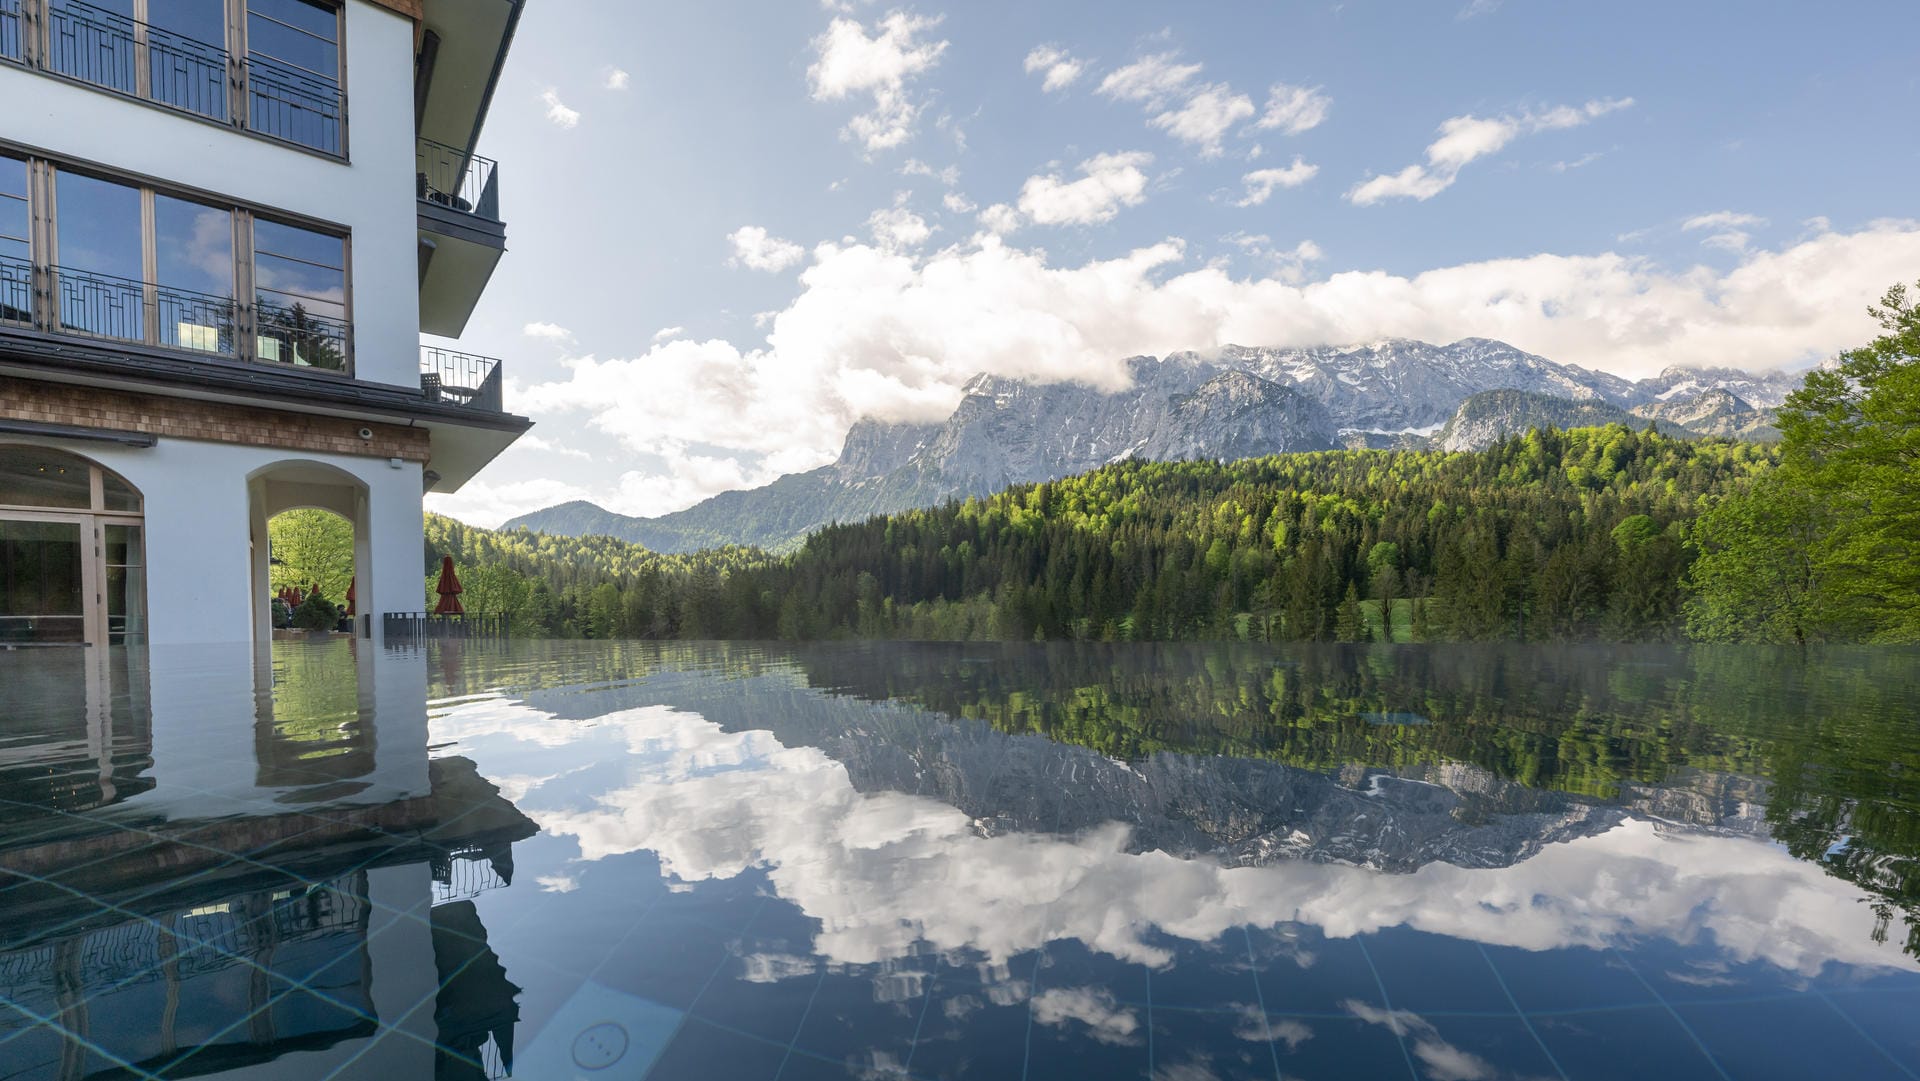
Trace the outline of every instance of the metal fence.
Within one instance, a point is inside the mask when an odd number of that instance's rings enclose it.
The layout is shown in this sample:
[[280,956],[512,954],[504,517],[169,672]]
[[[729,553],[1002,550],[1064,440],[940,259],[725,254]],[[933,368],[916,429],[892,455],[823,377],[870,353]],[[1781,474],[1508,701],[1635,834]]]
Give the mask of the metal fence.
[[0,323],[25,326],[31,326],[33,319],[33,268],[29,260],[0,255]]
[[416,145],[417,195],[421,200],[499,222],[497,180],[497,164],[492,160],[420,137]]
[[47,12],[47,68],[60,74],[223,122],[227,120],[230,106],[227,51],[219,45],[198,41],[79,0],[50,0]]
[[[153,343],[172,348],[212,353],[233,353],[239,306],[234,298],[160,286],[118,276],[57,266],[48,268],[54,280],[60,332]],[[154,316],[149,326],[149,310]]]
[[504,615],[475,616],[471,615],[447,616],[424,613],[384,613],[383,618],[384,640],[390,644],[456,639],[471,640],[505,640],[509,634],[509,619]]
[[0,0],[0,58],[29,63],[43,70],[219,122],[238,122],[254,132],[337,156],[345,153],[346,98],[336,74],[308,70],[256,53],[237,60],[221,42],[195,39],[82,0]]
[[493,412],[504,412],[502,389],[501,362],[497,359],[423,345],[421,353],[421,387],[429,401],[466,406]]

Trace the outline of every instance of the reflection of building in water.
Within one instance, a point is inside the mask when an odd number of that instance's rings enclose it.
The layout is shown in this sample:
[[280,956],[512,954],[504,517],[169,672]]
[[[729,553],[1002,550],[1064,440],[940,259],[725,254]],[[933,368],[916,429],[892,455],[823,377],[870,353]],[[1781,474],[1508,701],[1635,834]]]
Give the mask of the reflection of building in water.
[[[423,673],[408,659],[335,660],[310,672],[317,695],[293,678],[255,695],[254,740],[201,741],[199,771],[168,769],[183,726],[220,731],[203,710],[149,712],[137,688],[147,668],[139,654],[91,649],[39,653],[15,670],[46,708],[9,730],[0,775],[12,814],[0,819],[0,885],[8,918],[0,926],[0,996],[17,1008],[0,1020],[6,1077],[38,1081],[146,1071],[172,1076],[235,1072],[294,1055],[294,1076],[321,1076],[350,1065],[344,1076],[473,1078],[505,1076],[511,1068],[518,990],[491,949],[472,897],[512,882],[511,845],[538,829],[462,758],[425,759]],[[167,701],[181,679],[208,681],[207,671],[179,676],[154,663],[155,699]],[[53,704],[86,700],[88,727]],[[226,777],[225,792],[175,787]],[[15,785],[28,775],[55,780]],[[419,780],[396,792],[395,778]],[[244,679],[245,664],[224,674]]]

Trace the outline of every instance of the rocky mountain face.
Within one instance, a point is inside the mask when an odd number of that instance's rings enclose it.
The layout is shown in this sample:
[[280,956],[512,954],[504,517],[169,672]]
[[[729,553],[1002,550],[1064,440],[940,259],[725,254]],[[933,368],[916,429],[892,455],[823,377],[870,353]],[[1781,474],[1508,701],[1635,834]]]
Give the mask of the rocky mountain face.
[[1794,375],[1674,367],[1639,383],[1538,357],[1501,342],[1475,338],[1443,346],[1397,338],[1356,346],[1268,349],[1229,346],[1212,355],[1189,353],[1128,359],[1129,387],[1111,392],[1080,384],[1035,384],[984,374],[971,380],[953,414],[939,424],[855,423],[836,462],[753,490],[724,493],[685,510],[654,518],[627,517],[578,501],[509,520],[505,527],[573,535],[606,534],[669,553],[731,543],[790,549],[815,528],[1079,473],[1131,457],[1158,460],[1243,457],[1346,446],[1477,448],[1532,426],[1654,422],[1670,433],[1768,438],[1772,410],[1800,380]]
[[1694,434],[1759,441],[1772,441],[1780,438],[1780,431],[1773,426],[1775,412],[1772,408],[1758,409],[1728,389],[1714,388],[1693,396],[1658,399],[1635,406],[1633,413],[1638,416],[1679,425]]
[[[1525,391],[1504,389],[1480,392],[1465,399],[1432,438],[1431,445],[1437,449],[1455,451],[1483,449],[1511,435],[1522,434],[1534,428],[1555,428],[1596,427],[1616,422],[1644,428],[1647,421],[1620,407],[1602,400],[1573,401]],[[1690,434],[1685,427],[1663,420],[1652,421],[1665,434],[1683,436]]]

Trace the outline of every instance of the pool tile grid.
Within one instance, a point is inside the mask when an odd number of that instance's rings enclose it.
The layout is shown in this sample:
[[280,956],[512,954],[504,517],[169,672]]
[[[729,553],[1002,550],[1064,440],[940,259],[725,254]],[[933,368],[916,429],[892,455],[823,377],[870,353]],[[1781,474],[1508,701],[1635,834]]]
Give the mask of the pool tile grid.
[[[213,1042],[296,993],[303,992],[350,1015],[358,1017],[377,1026],[376,1034],[368,1039],[363,1051],[372,1047],[382,1035],[391,1032],[441,1048],[437,1041],[425,1039],[399,1026],[423,1003],[418,1003],[397,1021],[388,1023],[310,986],[306,982],[273,972],[251,958],[222,949],[214,942],[166,931],[155,919],[132,911],[119,904],[103,904],[98,899],[55,882],[41,879],[48,885],[95,904],[95,911],[48,931],[51,936],[105,911],[125,916],[127,921],[148,924],[166,933],[172,933],[193,948],[206,948],[217,955],[226,957],[238,964],[256,970],[275,983],[285,986],[257,1009],[247,1013],[213,1035],[207,1043]],[[401,919],[410,919],[429,927],[429,920],[417,910],[423,907],[430,909],[430,904],[401,909],[375,902],[370,898],[360,898],[373,908],[382,909],[396,918],[368,935],[368,941],[388,927],[398,926]],[[93,989],[80,1001],[82,1005],[101,995],[111,993],[150,975],[159,965],[151,966],[112,984]],[[96,1046],[78,1035],[11,1002],[6,1005],[39,1024],[45,1024],[64,1036],[91,1048]],[[240,862],[248,862],[291,877],[310,886],[319,884],[298,875],[209,847],[208,851],[230,856]],[[385,853],[376,853],[342,871],[339,875],[349,875],[365,869],[378,860]],[[176,885],[183,879],[162,884],[153,889],[126,899],[129,904]],[[196,1048],[161,1066],[163,1071],[172,1070],[189,1059],[200,1049]],[[31,1030],[23,1029],[0,1039],[0,1047]],[[449,822],[455,822],[480,808],[476,804],[465,809]],[[461,966],[460,972],[482,955],[477,953]],[[199,874],[220,870],[219,865],[205,870]],[[529,917],[533,910],[529,909],[521,918]],[[103,1056],[112,1059],[111,1055],[103,1052]]]

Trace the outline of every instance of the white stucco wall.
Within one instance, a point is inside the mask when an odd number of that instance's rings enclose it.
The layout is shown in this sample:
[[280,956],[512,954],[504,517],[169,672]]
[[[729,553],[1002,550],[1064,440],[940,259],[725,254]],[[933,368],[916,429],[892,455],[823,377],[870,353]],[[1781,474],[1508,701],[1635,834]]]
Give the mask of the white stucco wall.
[[358,610],[373,614],[376,638],[381,612],[418,612],[423,608],[422,503],[423,471],[420,463],[403,462],[395,469],[388,460],[314,454],[162,438],[154,448],[135,448],[79,441],[34,440],[93,460],[119,474],[141,491],[145,501],[149,637],[153,645],[251,642],[256,599],[250,548],[249,474],[279,463],[312,462],[338,468],[366,486],[371,550],[356,566]]
[[344,55],[349,163],[342,163],[152,106],[8,65],[0,65],[0,101],[7,104],[0,137],[57,156],[65,156],[319,219],[350,230],[356,377],[362,379],[417,387],[419,312],[413,114],[413,32],[410,20],[361,0],[347,0]]

